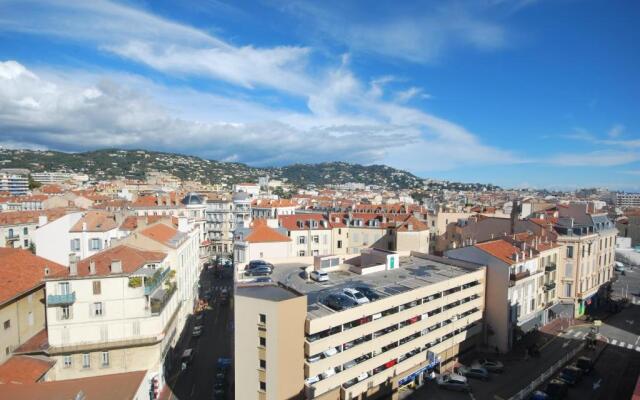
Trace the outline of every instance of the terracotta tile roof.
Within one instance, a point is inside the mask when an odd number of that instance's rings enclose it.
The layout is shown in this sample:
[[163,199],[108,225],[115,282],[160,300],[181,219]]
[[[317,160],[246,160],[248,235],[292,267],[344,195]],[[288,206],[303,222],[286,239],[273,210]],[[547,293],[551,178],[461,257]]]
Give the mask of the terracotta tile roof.
[[4,212],[0,213],[0,225],[38,224],[39,216],[46,215],[49,222],[57,219],[71,211],[63,208],[55,208],[55,209],[32,211],[20,211]]
[[87,400],[133,400],[145,377],[146,371],[131,372],[107,375],[94,377],[26,384],[5,384],[0,387],[0,400],[33,399],[62,400],[70,400],[75,398],[81,390]]
[[275,200],[269,199],[259,199],[252,202],[252,207],[259,208],[267,208],[290,207],[296,207],[297,203],[289,199],[279,199]]
[[[328,223],[328,221],[323,214],[314,214],[310,213],[308,214],[302,214],[286,215],[278,217],[279,225],[289,231],[300,230],[316,229],[320,230],[327,229],[331,229]],[[317,223],[317,227],[311,228],[310,221],[314,221]],[[322,226],[322,221],[327,221],[327,226],[326,228]]]
[[176,247],[174,240],[182,233],[173,227],[166,224],[162,221],[150,226],[139,233],[150,238],[151,239],[171,247]]
[[36,202],[41,202],[46,200],[50,197],[46,195],[32,195],[28,196],[16,196],[0,198],[0,203],[15,203]]
[[60,194],[64,192],[60,186],[55,184],[47,184],[49,185],[44,185],[38,189],[40,192],[46,194]]
[[59,276],[67,273],[67,268],[54,262],[35,255],[27,250],[8,248],[0,248],[0,305],[18,296],[43,285],[43,279],[45,276],[45,268],[49,269],[49,276]]
[[[53,366],[56,362],[39,357],[20,355],[20,356],[11,356],[4,364],[0,365],[0,384],[8,384],[12,383],[17,384],[21,384],[34,383],[41,379]],[[4,389],[4,386],[0,386],[0,391]]]
[[250,233],[245,237],[245,241],[252,243],[282,242],[287,242],[292,240],[274,229],[269,227],[264,223],[259,222],[255,223]]
[[[96,271],[95,276],[107,276],[111,274],[111,265],[112,261],[121,261],[122,265],[122,270],[124,274],[129,274],[136,271],[147,263],[158,263],[164,260],[167,255],[166,253],[140,250],[126,245],[119,245],[100,252],[92,256],[79,261],[77,268],[78,276],[90,276],[90,265],[91,261],[95,262]],[[68,269],[65,275],[68,276]]]
[[[162,220],[170,221],[168,216],[149,216],[129,216],[124,219],[119,228],[121,230],[129,231],[133,231],[139,227],[147,225],[150,225]],[[173,218],[171,218],[171,223],[175,225],[176,223],[173,222]]]
[[[514,264],[515,260],[512,258],[515,254],[519,254],[519,260],[522,261],[529,258],[529,250],[524,251],[525,258],[522,257],[523,250],[504,239],[494,240],[475,244],[476,247],[510,265]],[[535,251],[534,256],[539,255]]]
[[43,329],[21,345],[14,350],[14,354],[27,353],[38,353],[43,351],[49,348],[48,337],[48,333],[46,329]]
[[158,196],[154,195],[140,196],[132,203],[132,207],[137,208],[169,207],[174,207],[183,205],[180,202],[182,197],[176,192],[171,192],[165,195],[160,195]]
[[117,225],[112,214],[110,214],[100,211],[88,211],[83,217],[79,219],[75,225],[70,230],[70,232],[83,232],[83,224],[86,224],[86,231],[91,232],[106,232],[117,228]]

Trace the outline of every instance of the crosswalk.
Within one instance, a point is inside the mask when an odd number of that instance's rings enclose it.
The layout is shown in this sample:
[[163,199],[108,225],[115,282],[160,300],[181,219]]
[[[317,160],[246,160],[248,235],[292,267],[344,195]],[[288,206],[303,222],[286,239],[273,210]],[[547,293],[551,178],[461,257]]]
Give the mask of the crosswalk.
[[[609,344],[615,346],[630,350],[634,350],[635,351],[640,352],[640,346],[636,346],[635,344],[629,343],[615,339],[609,339]],[[588,333],[586,331],[570,330],[563,335],[566,338],[577,339],[581,339],[585,337]]]

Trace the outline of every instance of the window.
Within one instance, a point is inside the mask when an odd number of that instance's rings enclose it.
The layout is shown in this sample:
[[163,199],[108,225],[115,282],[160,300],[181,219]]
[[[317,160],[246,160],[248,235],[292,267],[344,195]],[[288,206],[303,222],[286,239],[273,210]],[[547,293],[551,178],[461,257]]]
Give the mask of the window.
[[573,246],[567,246],[566,253],[566,257],[569,258],[573,258]]
[[90,354],[88,353],[83,353],[82,356],[82,367],[86,369],[90,368]]
[[339,240],[337,242],[337,248],[340,249],[342,248],[342,242],[343,241]]
[[5,330],[6,330],[10,329],[11,325],[11,321],[10,320],[6,320],[3,325]]
[[260,381],[260,390],[262,391],[266,391],[266,382]]
[[266,347],[266,338],[262,337],[260,337],[259,340],[260,346],[265,347]]
[[531,299],[530,305],[530,309],[532,312],[535,308],[535,299]]
[[259,360],[261,370],[262,369],[266,369],[266,360],[261,360],[263,359]]
[[60,318],[61,320],[65,320],[70,319],[70,313],[71,315],[70,306],[66,305],[60,308]]
[[71,251],[80,251],[80,239],[72,239],[70,242],[70,247]]
[[93,294],[96,295],[100,295],[101,293],[101,281],[93,281]]
[[571,297],[572,293],[572,284],[570,283],[566,283],[565,286],[565,297]]
[[105,351],[101,353],[101,365],[104,367],[109,366],[109,352],[107,351]]
[[103,303],[99,302],[95,302],[93,306],[94,306],[93,309],[94,310],[93,315],[96,316],[102,316],[103,314]]
[[24,227],[23,230],[23,234],[26,235],[28,234],[28,227]]
[[300,236],[298,239],[298,243],[301,244],[305,244],[306,242],[306,238],[304,236]]
[[90,240],[90,250],[100,250],[101,248],[101,240],[97,238],[94,238]]
[[319,243],[319,236],[317,235],[313,235],[315,236],[312,236],[313,243]]
[[264,314],[259,314],[259,319],[261,324],[266,324],[266,315]]
[[8,231],[8,237],[10,238],[15,237],[14,234],[13,228],[9,228]]
[[65,368],[70,368],[72,365],[72,356],[68,355],[65,355],[63,358],[64,369]]
[[22,247],[27,248],[29,247],[29,241],[28,239],[24,239],[23,244],[24,242],[24,246]]
[[303,250],[301,250],[300,252],[299,250],[299,255],[300,257],[304,257],[306,254],[307,253]]

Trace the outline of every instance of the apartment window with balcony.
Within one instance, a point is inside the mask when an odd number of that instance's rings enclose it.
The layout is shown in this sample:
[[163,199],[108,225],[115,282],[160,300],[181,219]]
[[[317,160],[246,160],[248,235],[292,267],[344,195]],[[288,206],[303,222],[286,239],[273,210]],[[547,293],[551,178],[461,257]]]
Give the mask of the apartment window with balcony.
[[96,295],[100,295],[101,293],[101,281],[94,281],[92,282],[93,290],[93,294]]
[[63,358],[64,369],[65,368],[71,368],[72,364],[72,356],[68,355],[65,355]]
[[107,351],[105,351],[101,353],[101,363],[102,367],[105,367],[109,366],[109,352]]
[[90,367],[91,362],[90,357],[90,353],[83,353],[82,356],[82,367],[85,369],[91,368]]

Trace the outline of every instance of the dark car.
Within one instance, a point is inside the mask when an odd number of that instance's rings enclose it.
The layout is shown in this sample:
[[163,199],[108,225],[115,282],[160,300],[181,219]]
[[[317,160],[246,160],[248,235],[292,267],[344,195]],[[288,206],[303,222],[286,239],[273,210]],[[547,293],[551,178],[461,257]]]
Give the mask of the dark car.
[[549,399],[554,400],[560,400],[565,398],[567,394],[568,390],[566,383],[556,379],[552,379],[547,385],[544,391],[545,394],[547,394]]
[[261,267],[267,267],[271,269],[273,269],[273,265],[263,260],[251,260],[245,269],[250,270]]
[[271,274],[272,273],[272,269],[268,267],[264,266],[259,266],[261,267],[256,267],[246,271],[244,275],[251,276],[266,276]]
[[575,365],[580,369],[582,370],[584,374],[586,374],[590,373],[593,368],[593,361],[588,357],[579,357],[576,361]]
[[330,308],[337,311],[343,310],[357,305],[357,303],[344,295],[340,294],[331,294],[325,299],[324,304]]
[[563,369],[558,378],[570,386],[573,386],[579,382],[582,377],[582,370],[572,365],[573,366],[568,366]]
[[380,295],[375,292],[375,291],[368,287],[361,286],[355,287],[353,288],[355,289],[361,293],[371,301],[372,301],[376,300],[380,298]]

